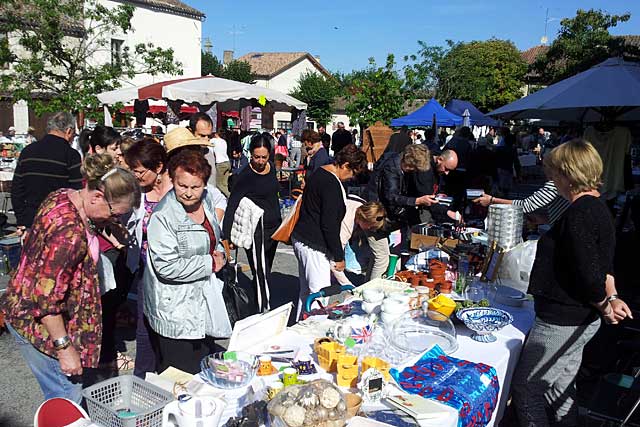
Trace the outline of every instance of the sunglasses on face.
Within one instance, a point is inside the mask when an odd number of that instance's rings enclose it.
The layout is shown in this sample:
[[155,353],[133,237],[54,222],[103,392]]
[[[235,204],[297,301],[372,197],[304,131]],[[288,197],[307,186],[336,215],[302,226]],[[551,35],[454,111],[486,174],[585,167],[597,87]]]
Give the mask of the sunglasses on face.
[[135,177],[139,179],[143,178],[150,169],[146,169],[143,171],[135,170],[135,169],[131,171],[135,176]]

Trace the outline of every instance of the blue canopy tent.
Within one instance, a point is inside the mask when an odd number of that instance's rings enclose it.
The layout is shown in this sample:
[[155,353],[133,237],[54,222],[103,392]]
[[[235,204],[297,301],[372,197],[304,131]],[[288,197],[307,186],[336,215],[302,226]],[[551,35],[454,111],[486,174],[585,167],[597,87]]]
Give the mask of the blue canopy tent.
[[491,126],[495,127],[500,125],[499,121],[487,116],[479,110],[470,102],[457,99],[451,99],[446,105],[445,109],[456,115],[462,116],[465,110],[468,110],[470,117],[470,125],[475,126]]
[[490,112],[489,115],[506,119],[521,119],[532,118],[580,122],[594,122],[606,117],[622,121],[640,120],[640,63],[626,61],[621,58],[611,58],[585,71],[549,86],[534,93]]
[[445,109],[433,98],[422,107],[410,114],[409,115],[391,120],[391,126],[396,127],[407,126],[411,127],[424,126],[432,126],[434,114],[438,126],[454,126],[462,124],[463,118],[450,112]]

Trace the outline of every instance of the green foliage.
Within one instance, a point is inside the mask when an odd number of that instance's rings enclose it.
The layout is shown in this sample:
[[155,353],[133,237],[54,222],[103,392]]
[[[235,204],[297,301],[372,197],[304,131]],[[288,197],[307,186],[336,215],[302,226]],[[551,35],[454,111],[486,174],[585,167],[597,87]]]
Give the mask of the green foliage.
[[123,45],[119,55],[111,59],[111,39],[113,34],[126,34],[132,31],[131,21],[135,8],[129,4],[121,4],[113,8],[107,8],[97,0],[2,0],[3,23],[2,31],[10,35],[9,48],[0,48],[0,63],[10,63],[12,67],[0,76],[0,90],[12,92],[14,99],[26,99],[37,113],[62,110],[75,111],[94,108],[99,105],[97,94],[120,87],[122,79],[134,77],[139,74],[182,74],[181,63],[174,62],[173,50],[156,47],[152,43],[140,44],[131,47]]
[[211,75],[222,78],[251,84],[255,83],[256,75],[252,72],[250,64],[248,62],[244,61],[235,60],[226,65],[225,65],[214,55],[208,52],[202,51],[201,54],[201,75],[204,76]]
[[402,89],[404,83],[395,68],[395,60],[394,55],[388,54],[385,66],[378,66],[373,58],[369,58],[369,67],[364,70],[357,71],[345,76],[338,76],[343,86],[348,92],[346,111],[352,123],[356,123],[364,127],[371,125],[377,121],[381,121],[387,124],[394,118],[404,114],[403,109],[404,101]]
[[591,9],[587,11],[578,10],[575,17],[563,19],[557,37],[552,44],[546,54],[540,56],[532,67],[540,76],[543,82],[552,83],[586,70],[612,56],[638,56],[640,53],[636,47],[626,45],[623,38],[610,36],[609,29],[629,20],[632,15],[628,13],[621,15],[611,15],[600,10]]
[[244,61],[237,60],[233,60],[224,66],[224,70],[222,76],[223,78],[251,84],[255,83],[256,75],[252,71],[251,66],[248,62]]
[[443,59],[454,44],[452,40],[447,40],[447,47],[439,46],[431,46],[423,41],[418,41],[419,49],[417,53],[405,56],[404,61],[409,63],[403,68],[405,80],[404,90],[408,95],[414,99],[429,99],[435,95],[440,77],[439,75],[440,65]]
[[204,76],[212,75],[216,77],[222,77],[224,69],[222,62],[214,55],[209,52],[201,51],[201,75]]
[[441,59],[436,73],[437,81],[437,98],[443,105],[450,100],[456,98],[467,100],[483,110],[491,110],[520,98],[522,93],[527,66],[514,44],[509,41],[492,39],[485,41],[474,41],[467,43],[450,44],[450,49]]
[[333,104],[338,93],[338,89],[336,80],[332,78],[326,78],[318,73],[308,71],[299,78],[296,88],[289,95],[304,102],[308,105],[307,112],[308,116],[319,124],[325,125],[330,122],[333,111]]

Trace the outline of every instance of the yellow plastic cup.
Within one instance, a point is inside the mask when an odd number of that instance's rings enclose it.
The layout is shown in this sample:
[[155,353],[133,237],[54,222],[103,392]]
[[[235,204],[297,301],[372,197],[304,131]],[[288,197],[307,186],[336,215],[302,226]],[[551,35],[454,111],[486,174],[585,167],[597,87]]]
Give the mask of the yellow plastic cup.
[[456,307],[456,303],[450,298],[442,294],[435,297],[428,300],[428,304],[429,310],[435,311],[449,318],[454,311]]

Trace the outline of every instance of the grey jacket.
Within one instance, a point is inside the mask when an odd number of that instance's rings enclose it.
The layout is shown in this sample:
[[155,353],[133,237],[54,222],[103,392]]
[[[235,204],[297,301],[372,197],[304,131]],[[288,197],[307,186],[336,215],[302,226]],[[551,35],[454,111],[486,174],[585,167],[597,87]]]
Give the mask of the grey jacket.
[[[210,248],[209,235],[202,225],[194,223],[187,215],[182,205],[176,198],[175,191],[171,190],[158,204],[148,224],[148,244],[147,263],[144,274],[144,312],[152,329],[164,337],[178,339],[200,339],[205,337],[206,318],[208,311],[202,287],[208,284],[213,273],[212,258],[209,254]],[[206,216],[218,237],[222,235],[214,213],[214,201],[210,192],[205,190],[203,201]],[[223,252],[223,247],[218,239],[217,249]]]

